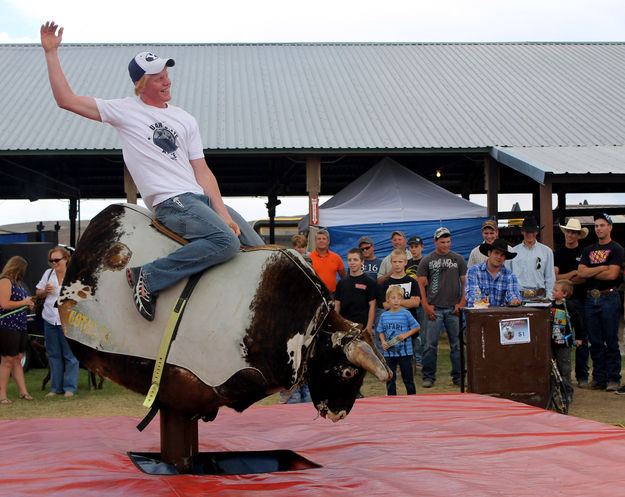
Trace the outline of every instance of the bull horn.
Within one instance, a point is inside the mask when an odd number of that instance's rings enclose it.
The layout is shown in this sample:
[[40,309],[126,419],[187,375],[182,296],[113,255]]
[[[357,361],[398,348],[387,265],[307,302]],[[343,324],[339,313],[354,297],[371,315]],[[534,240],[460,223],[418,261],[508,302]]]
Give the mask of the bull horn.
[[342,348],[348,360],[354,365],[360,367],[374,375],[380,381],[389,381],[392,377],[392,373],[386,364],[381,361],[367,343],[359,340],[352,340]]

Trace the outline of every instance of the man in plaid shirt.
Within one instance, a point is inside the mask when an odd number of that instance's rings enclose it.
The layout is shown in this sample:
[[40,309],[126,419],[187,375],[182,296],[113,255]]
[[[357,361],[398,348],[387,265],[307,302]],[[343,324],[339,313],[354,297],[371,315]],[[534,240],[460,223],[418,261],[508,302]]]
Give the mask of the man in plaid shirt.
[[495,239],[492,244],[484,243],[479,247],[480,252],[488,257],[488,261],[469,267],[466,276],[465,293],[468,308],[477,304],[486,303],[491,306],[517,305],[521,303],[517,279],[513,272],[504,266],[505,260],[514,258],[517,254],[508,251],[507,243],[502,239]]

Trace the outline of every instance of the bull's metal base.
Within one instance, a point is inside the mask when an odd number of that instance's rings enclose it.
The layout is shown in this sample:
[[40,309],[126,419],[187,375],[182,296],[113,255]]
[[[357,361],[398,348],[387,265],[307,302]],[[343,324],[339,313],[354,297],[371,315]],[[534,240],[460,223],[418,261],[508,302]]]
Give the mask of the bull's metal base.
[[193,467],[193,459],[198,453],[198,420],[190,418],[180,411],[166,407],[160,409],[160,431],[161,451],[160,458],[162,462],[173,466],[179,474],[192,473]]
[[127,453],[133,463],[143,472],[156,475],[175,474],[213,475],[224,474],[246,474],[308,469],[322,467],[289,450],[234,452],[214,452],[198,453],[198,420],[190,418],[181,412],[164,406],[160,411],[160,427],[161,453]]
[[[275,450],[271,451],[221,452],[202,452],[193,456],[190,470],[185,474],[204,475],[236,475],[260,473],[270,473],[282,471],[302,470],[322,467],[289,450]],[[155,475],[176,475],[182,473],[172,464],[163,462],[160,453],[137,453],[129,452],[128,454],[132,462],[144,473]]]

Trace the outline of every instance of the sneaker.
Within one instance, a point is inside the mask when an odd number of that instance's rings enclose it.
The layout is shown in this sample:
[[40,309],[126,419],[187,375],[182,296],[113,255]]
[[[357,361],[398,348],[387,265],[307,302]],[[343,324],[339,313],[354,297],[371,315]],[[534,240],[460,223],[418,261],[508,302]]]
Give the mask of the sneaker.
[[46,394],[45,397],[53,397],[57,395],[55,392],[50,392]]
[[126,273],[129,286],[132,288],[132,292],[133,300],[137,309],[143,317],[149,321],[154,320],[156,295],[147,291],[145,286],[143,273],[141,267],[137,267],[133,268],[127,268]]
[[70,391],[65,391],[64,393],[64,397],[73,397],[74,395],[74,393]]
[[460,378],[456,378],[452,379],[452,381],[453,385],[458,386],[460,386]]
[[608,382],[607,386],[606,387],[606,391],[610,392],[614,392],[618,390],[620,388],[620,384],[617,382]]
[[625,385],[623,386],[622,386],[615,391],[616,394],[621,395],[625,395]]
[[434,381],[429,379],[424,379],[422,384],[423,388],[429,388],[433,387],[434,383]]
[[589,388],[589,384],[588,379],[582,379],[584,380],[579,380],[577,386],[580,388],[585,389]]

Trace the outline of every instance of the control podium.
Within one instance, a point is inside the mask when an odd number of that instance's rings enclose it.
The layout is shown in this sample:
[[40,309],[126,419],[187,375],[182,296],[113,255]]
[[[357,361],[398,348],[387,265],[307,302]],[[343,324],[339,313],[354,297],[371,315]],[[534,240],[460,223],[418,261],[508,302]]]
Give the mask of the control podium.
[[551,390],[550,307],[526,307],[463,308],[466,320],[467,376],[467,391],[474,393],[485,394],[512,400],[543,408],[548,406]]

